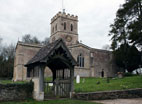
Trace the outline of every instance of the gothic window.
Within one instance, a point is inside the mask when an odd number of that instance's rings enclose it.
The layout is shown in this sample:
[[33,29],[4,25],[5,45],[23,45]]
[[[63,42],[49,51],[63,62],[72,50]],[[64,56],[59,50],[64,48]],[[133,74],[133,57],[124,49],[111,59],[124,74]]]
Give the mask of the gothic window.
[[52,29],[52,33],[54,33],[54,26]]
[[73,31],[73,24],[71,24],[71,31]]
[[78,55],[77,60],[79,68],[80,67],[84,67],[84,58],[82,54]]
[[57,25],[56,23],[55,29],[57,32]]
[[64,30],[66,30],[66,22],[64,22]]

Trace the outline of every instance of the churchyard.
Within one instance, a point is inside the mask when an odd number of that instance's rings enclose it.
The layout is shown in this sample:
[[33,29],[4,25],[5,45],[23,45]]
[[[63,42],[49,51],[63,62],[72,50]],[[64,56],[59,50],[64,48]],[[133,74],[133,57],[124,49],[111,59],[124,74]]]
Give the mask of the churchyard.
[[[136,88],[142,88],[142,75],[136,75],[132,76],[128,76],[123,78],[109,78],[109,83],[107,79],[107,78],[80,78],[80,83],[76,83],[76,79],[74,79],[74,84],[75,88],[74,88],[76,93],[83,92],[88,92],[103,91],[119,90],[131,89]],[[26,81],[20,81],[14,82],[11,80],[2,80],[1,79],[0,84],[14,84],[12,83],[21,84],[28,82]],[[53,79],[51,78],[46,78],[45,80],[47,81],[51,81]]]
[[108,78],[81,78],[81,80],[79,84],[76,84],[75,82],[75,92],[88,92],[103,91],[119,90],[131,89],[136,88],[142,88],[142,76],[128,76],[130,77],[118,78],[110,78],[108,82],[107,79]]
[[0,104],[101,104],[99,103],[92,102],[86,101],[75,100],[67,99],[62,99],[64,100],[61,99],[59,100],[54,100],[42,101],[38,102],[40,101],[29,100],[23,101],[19,101],[15,102],[17,101],[9,102],[3,102]]
[[[101,40],[94,35],[89,35],[90,33],[94,33],[94,28],[97,32],[97,28],[93,26],[93,32],[87,32],[88,36],[86,37],[92,37],[95,44],[97,38],[99,44],[102,43],[106,46],[105,47],[99,48],[93,48],[82,42],[79,37],[78,28],[78,16],[67,14],[63,7],[63,12],[58,12],[51,20],[51,31],[50,38],[46,38],[42,41],[35,37],[37,36],[32,37],[28,34],[22,37],[22,41],[18,39],[17,45],[12,45],[6,46],[5,43],[1,45],[0,56],[0,79],[0,89],[0,104],[100,104],[95,102],[98,100],[126,99],[137,98],[142,98],[142,35],[142,0],[126,0],[124,4],[120,6],[120,7],[116,13],[116,18],[114,19],[114,23],[109,23],[110,27],[109,33],[106,34],[111,37],[111,44],[107,45],[101,35]],[[106,33],[103,28],[103,21],[99,22],[102,26],[96,25],[97,27],[101,27],[101,31],[105,32],[98,35]],[[2,41],[7,32],[5,32],[0,39],[0,44]],[[10,29],[15,31],[14,26]],[[91,20],[92,24],[97,24],[96,23]],[[85,25],[91,22],[86,22]],[[9,30],[10,28],[5,29],[3,30]],[[94,16],[100,18],[99,14],[98,16]],[[106,18],[103,19],[107,22]],[[63,0],[62,1],[62,7],[63,5]],[[136,71],[135,75],[133,72]],[[20,33],[19,28],[17,28]],[[91,40],[88,42],[91,43]],[[93,21],[95,20],[93,17]],[[83,29],[87,29],[86,27]],[[138,104],[142,104],[141,102]]]
[[[135,75],[133,76],[128,76],[121,78],[108,78],[110,79],[106,78],[80,78],[80,83],[76,83],[76,79],[74,77],[74,88],[75,93],[93,92],[104,91],[122,90],[132,89],[141,88],[142,88],[142,76],[140,75]],[[31,104],[57,104],[58,101],[58,104],[97,104],[99,103],[90,102],[79,100],[63,99],[61,97],[60,101],[59,98],[56,98],[56,100],[51,100],[45,101],[47,100],[43,101],[37,101],[30,99],[22,101],[17,101],[5,102],[1,102],[1,104],[28,104],[26,103]],[[10,80],[2,80],[1,79],[0,84],[21,84],[21,85],[25,83],[27,83],[27,81],[20,81],[14,82]],[[51,79],[53,78],[47,78],[44,80],[49,81],[53,80]]]

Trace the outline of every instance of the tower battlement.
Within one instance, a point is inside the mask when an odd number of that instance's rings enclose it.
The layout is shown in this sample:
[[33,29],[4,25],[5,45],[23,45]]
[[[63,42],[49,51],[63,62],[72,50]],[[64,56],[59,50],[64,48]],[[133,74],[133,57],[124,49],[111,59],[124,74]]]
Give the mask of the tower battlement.
[[59,17],[67,18],[73,20],[78,21],[78,16],[72,15],[68,13],[67,15],[65,12],[58,12],[51,20],[51,24],[53,22]]

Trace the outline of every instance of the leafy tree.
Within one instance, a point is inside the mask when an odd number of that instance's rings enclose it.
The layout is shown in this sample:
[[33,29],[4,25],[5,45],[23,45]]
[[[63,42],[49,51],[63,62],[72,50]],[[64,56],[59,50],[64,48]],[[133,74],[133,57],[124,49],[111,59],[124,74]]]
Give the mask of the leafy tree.
[[0,36],[0,54],[2,50],[2,40],[3,40]]
[[39,44],[41,43],[39,39],[38,41],[38,38],[34,36],[32,39],[32,43]]
[[108,50],[110,50],[110,46],[107,44],[103,46],[102,49],[110,51]]
[[34,37],[29,34],[27,34],[22,37],[22,42],[30,44],[37,44],[48,45],[49,43],[49,38],[47,37],[43,39],[45,40],[41,41],[35,36]]
[[8,46],[3,46],[2,51],[0,55],[0,77],[8,78],[12,78],[13,74],[14,62],[15,46],[16,45],[11,44]]
[[39,39],[38,41],[38,38],[34,36],[33,38],[30,34],[27,34],[22,37],[22,42],[30,44],[40,44],[41,43]]
[[31,43],[31,35],[29,34],[27,34],[22,37],[22,42],[27,43]]
[[115,57],[116,63],[119,67],[123,68],[125,70],[126,68],[128,72],[131,72],[136,69],[139,68],[141,58],[140,57],[140,53],[135,46],[130,46],[127,44],[122,44],[117,50],[113,51]]
[[48,45],[49,43],[49,38],[47,36],[42,42],[43,45]]
[[[110,25],[111,28],[109,36],[111,36],[112,44],[111,43],[111,48],[112,48],[114,52],[113,51],[115,58],[116,56],[116,63],[121,62],[118,64],[120,67],[127,68],[127,70],[131,72],[132,70],[131,68],[133,68],[133,70],[138,67],[139,65],[129,58],[135,53],[134,59],[138,60],[137,61],[139,60],[138,64],[142,64],[142,63],[139,63],[140,61],[138,58],[140,54],[137,49],[141,50],[142,52],[142,0],[126,0],[126,1],[118,10],[116,14],[116,17],[113,24]],[[134,67],[133,67],[128,64],[135,64]],[[132,61],[134,62],[129,62]],[[141,61],[142,62],[142,58]]]
[[130,43],[137,46],[141,46],[142,44],[142,0],[126,0],[126,3],[121,6],[117,12],[115,20],[114,19],[114,24],[111,25],[111,30],[109,35],[112,36],[112,49],[114,49],[114,51],[117,47],[118,49],[119,43],[123,44],[121,43]]

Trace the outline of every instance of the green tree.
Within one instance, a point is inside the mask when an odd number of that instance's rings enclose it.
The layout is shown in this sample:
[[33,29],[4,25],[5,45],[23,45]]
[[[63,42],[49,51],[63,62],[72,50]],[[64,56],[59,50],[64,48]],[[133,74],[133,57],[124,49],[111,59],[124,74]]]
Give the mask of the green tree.
[[0,54],[0,77],[7,78],[12,78],[13,74],[14,62],[15,49],[15,45],[11,44],[7,46],[3,46],[2,51]]
[[[141,50],[142,52],[142,0],[126,0],[126,1],[118,10],[116,14],[116,17],[113,24],[110,25],[111,28],[109,36],[111,36],[111,38],[112,42],[111,47],[114,52],[113,52],[116,59],[116,63],[121,67],[123,68],[127,68],[127,70],[131,72],[133,70],[136,68],[138,68],[139,65],[132,60],[132,61],[134,62],[130,62],[131,60],[132,59],[128,59],[132,56],[129,56],[135,54],[134,58],[135,56],[136,61],[139,61],[138,63],[141,64],[139,59],[140,57],[140,54],[137,49]],[[133,67],[128,64],[135,64],[134,67]],[[138,56],[139,58],[137,58]],[[118,63],[119,61],[119,65]],[[142,59],[141,60],[142,62]],[[131,69],[132,68],[134,69]]]
[[122,44],[117,50],[113,51],[115,57],[116,63],[119,67],[123,68],[125,70],[126,68],[128,72],[131,72],[136,69],[139,68],[141,58],[140,57],[140,53],[135,46],[131,46],[127,44]]

